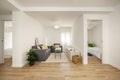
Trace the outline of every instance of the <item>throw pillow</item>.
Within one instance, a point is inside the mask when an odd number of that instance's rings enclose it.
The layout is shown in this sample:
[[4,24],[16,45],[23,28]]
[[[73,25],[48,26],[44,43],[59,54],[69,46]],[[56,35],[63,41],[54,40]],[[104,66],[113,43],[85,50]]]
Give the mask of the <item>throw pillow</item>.
[[48,46],[45,46],[46,49],[48,49]]
[[61,46],[59,45],[55,45],[55,48],[59,48]]
[[37,49],[42,49],[38,46],[37,44]]
[[42,49],[48,49],[48,46],[44,45]]

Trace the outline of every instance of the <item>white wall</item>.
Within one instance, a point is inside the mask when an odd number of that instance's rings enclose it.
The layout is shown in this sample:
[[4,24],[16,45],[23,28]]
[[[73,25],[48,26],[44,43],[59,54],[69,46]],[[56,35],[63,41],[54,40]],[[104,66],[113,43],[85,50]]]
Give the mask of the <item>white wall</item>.
[[12,20],[12,15],[0,15],[0,19],[4,21],[9,20],[7,21]]
[[110,59],[109,57],[110,63],[110,64],[120,69],[120,5],[116,7],[115,6],[115,11],[109,15],[110,26],[109,27],[109,53]]
[[38,38],[40,42],[38,43],[43,43],[44,41],[44,29],[42,25],[37,21],[30,16],[24,13],[24,12],[17,11],[12,13],[14,14],[12,15],[13,19],[13,53],[12,66],[15,67],[22,67],[25,63],[26,65],[26,53],[24,53],[30,49],[32,45],[35,45],[35,40],[36,36]]
[[70,32],[71,34],[71,27],[63,27],[56,29],[53,27],[51,27],[47,26],[49,27],[45,27],[45,45],[47,42],[47,45],[53,45],[55,43],[61,43],[62,45],[61,37],[61,33],[64,32]]
[[93,42],[93,35],[92,30],[88,30],[88,35],[87,33],[88,37],[88,42]]
[[83,64],[86,64],[86,55],[85,57],[83,56],[87,54],[84,54],[85,52],[84,48],[85,50],[85,45],[88,44],[84,42],[85,40],[85,36],[84,38],[85,34],[85,30],[83,29],[85,29],[83,23],[83,16],[81,16],[79,17],[78,18],[75,22],[72,28],[72,45],[75,49],[76,50],[81,53],[81,54],[83,57]]
[[55,43],[61,43],[61,29],[56,29],[52,27],[49,27],[49,26],[45,28],[45,43],[47,43],[47,45],[53,45]]
[[[95,27],[89,30],[88,31],[88,42],[92,42],[96,44],[95,45],[101,49],[102,49],[102,21],[100,20],[101,21],[97,21]],[[88,26],[89,26],[89,25],[88,24]]]
[[93,29],[93,41],[97,47],[99,47],[101,50],[102,46],[102,21],[99,21],[97,26]]

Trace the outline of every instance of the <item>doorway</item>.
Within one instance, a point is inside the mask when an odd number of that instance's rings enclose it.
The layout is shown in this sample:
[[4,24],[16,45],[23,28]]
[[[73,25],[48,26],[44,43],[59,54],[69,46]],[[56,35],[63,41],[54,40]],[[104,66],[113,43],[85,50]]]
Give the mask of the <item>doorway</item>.
[[7,59],[4,61],[10,60],[8,59],[12,59],[12,29],[13,25],[12,27],[12,21],[4,21],[4,59]]
[[102,57],[103,49],[103,45],[102,41],[103,43],[102,31],[103,33],[102,28],[102,20],[88,20],[87,23],[87,27],[88,25],[87,30],[87,42],[88,46],[87,50],[88,56],[88,64],[101,64],[102,62]]

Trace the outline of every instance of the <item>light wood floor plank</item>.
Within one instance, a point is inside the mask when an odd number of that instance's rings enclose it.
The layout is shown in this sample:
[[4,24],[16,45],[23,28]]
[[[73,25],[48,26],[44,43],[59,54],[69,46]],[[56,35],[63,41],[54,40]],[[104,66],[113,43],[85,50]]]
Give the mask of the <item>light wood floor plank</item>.
[[119,70],[115,68],[110,65],[103,64],[99,63],[96,62],[96,64],[92,62],[90,62],[92,63],[87,65],[79,64],[75,64],[71,62],[67,63],[42,63],[36,62],[34,66],[30,67],[27,65],[22,68],[12,68],[11,65],[11,59],[5,59],[5,64],[0,64],[0,80],[120,80],[120,70]]

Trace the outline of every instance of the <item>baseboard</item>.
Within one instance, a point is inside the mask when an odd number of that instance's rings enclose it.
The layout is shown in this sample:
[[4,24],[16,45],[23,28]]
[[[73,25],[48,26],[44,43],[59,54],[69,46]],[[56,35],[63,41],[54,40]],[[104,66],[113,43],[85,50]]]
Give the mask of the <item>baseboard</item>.
[[17,68],[21,68],[25,66],[27,63],[27,62],[22,65],[16,64],[11,66]]
[[120,70],[120,66],[112,65],[114,67]]
[[22,65],[12,65],[12,67],[18,68],[22,68],[24,66]]
[[3,64],[3,62],[0,62],[0,64]]
[[120,65],[110,64],[112,66],[120,70]]

